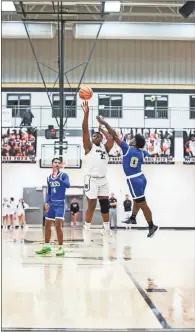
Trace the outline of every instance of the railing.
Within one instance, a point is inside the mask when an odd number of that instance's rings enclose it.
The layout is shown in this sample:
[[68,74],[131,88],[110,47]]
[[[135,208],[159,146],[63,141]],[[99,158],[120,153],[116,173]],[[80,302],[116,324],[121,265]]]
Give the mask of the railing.
[[[148,110],[143,108],[129,106],[121,107],[104,107],[90,106],[89,127],[97,127],[96,115],[102,115],[112,126],[117,127],[141,127],[139,128],[147,127],[176,128],[195,128],[195,108],[157,108]],[[43,129],[48,128],[48,125],[53,125],[56,127],[59,120],[60,111],[58,107],[46,107],[42,106],[32,107],[17,107],[7,108],[6,106],[2,106],[2,127],[27,126],[27,122],[29,121],[31,126],[37,127]],[[67,115],[67,122],[65,127],[77,128],[81,128],[81,124],[83,117],[83,111],[81,107],[65,107],[64,112],[64,123]],[[33,117],[31,122],[31,117],[22,123],[23,118],[26,110],[30,110]]]

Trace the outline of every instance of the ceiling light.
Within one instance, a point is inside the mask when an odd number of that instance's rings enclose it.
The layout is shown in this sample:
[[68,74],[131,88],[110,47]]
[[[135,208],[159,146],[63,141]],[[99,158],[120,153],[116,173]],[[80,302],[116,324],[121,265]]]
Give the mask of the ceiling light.
[[2,1],[2,5],[1,10],[3,12],[11,12],[16,11],[15,5],[14,5],[13,1]]
[[187,1],[179,10],[180,14],[185,18],[187,18],[192,14],[194,13],[195,9],[195,1]]
[[120,12],[120,8],[121,4],[120,1],[105,1],[104,12]]

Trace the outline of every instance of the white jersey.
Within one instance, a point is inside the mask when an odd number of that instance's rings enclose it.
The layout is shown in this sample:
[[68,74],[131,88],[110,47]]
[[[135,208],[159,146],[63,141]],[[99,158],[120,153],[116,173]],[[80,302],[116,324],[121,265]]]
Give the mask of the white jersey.
[[195,157],[195,141],[190,140],[189,142],[189,146],[192,156]]
[[17,207],[17,214],[20,216],[25,214],[25,209],[26,209],[30,206],[28,204],[24,203],[22,204],[20,201]]
[[85,157],[86,175],[88,175],[92,177],[97,177],[101,178],[106,176],[107,171],[107,167],[109,159],[109,157],[105,147],[104,144],[100,144],[100,146],[96,146],[95,144],[92,144],[92,147],[90,151]]
[[9,208],[8,211],[10,215],[17,213],[16,212],[16,205],[12,200],[9,204]]
[[3,201],[2,206],[2,216],[4,216],[8,215],[8,203]]
[[195,141],[190,140],[189,143],[189,148],[193,150],[194,148],[195,150]]

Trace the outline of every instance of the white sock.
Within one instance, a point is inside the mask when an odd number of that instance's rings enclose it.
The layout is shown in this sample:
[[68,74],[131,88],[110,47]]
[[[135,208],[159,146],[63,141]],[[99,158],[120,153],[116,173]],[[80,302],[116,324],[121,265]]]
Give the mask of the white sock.
[[49,247],[50,248],[51,247],[50,243],[45,243],[44,245],[45,247]]
[[107,231],[110,229],[109,222],[103,222],[104,229]]
[[89,223],[85,222],[85,227],[88,229],[90,229],[91,225],[91,223]]

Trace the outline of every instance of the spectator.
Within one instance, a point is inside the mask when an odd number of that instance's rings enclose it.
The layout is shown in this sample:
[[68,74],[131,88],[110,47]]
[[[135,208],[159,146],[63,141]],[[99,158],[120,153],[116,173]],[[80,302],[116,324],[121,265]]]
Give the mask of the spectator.
[[111,193],[111,196],[109,200],[109,207],[110,221],[110,225],[112,228],[112,220],[114,225],[113,227],[117,228],[117,200],[114,195],[114,193]]
[[14,201],[14,198],[12,197],[11,196],[10,201],[8,211],[10,226],[10,230],[12,228],[14,228],[14,223],[16,216],[16,205]]
[[30,108],[28,109],[26,109],[23,114],[23,116],[21,116],[22,120],[21,124],[19,125],[22,126],[31,126],[32,122],[32,120],[34,117],[34,116],[31,111]]
[[8,224],[8,200],[5,198],[4,197],[2,204],[2,213],[3,225],[4,229],[6,229]]
[[130,211],[131,213],[132,204],[131,199],[130,201],[129,195],[125,195],[125,199],[123,203],[125,214],[125,218],[126,220],[130,218],[130,213],[131,215]]
[[17,214],[19,223],[22,229],[24,225],[25,226],[26,226],[25,213],[25,208],[26,210],[29,206],[29,205],[25,203],[23,199],[20,199],[18,204],[17,207]]
[[29,157],[33,158],[36,154],[36,130],[31,128],[25,128],[19,129],[21,128],[15,128],[13,129],[7,128],[7,132],[3,134],[2,141],[2,148],[1,152],[3,157],[8,157],[22,156]]
[[70,210],[71,212],[73,225],[76,226],[77,218],[78,213],[80,208],[79,207],[78,200],[77,202],[76,198],[74,198],[70,206]]

